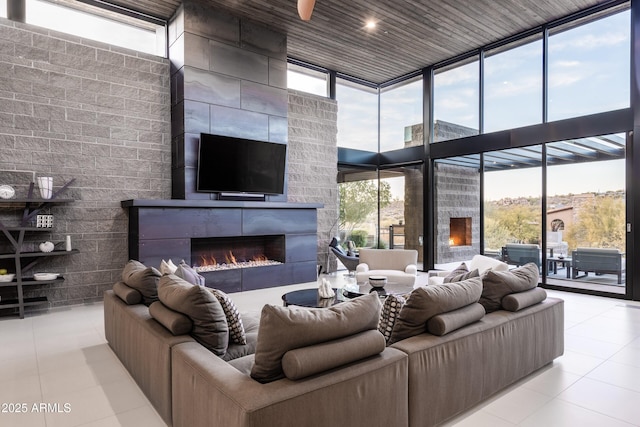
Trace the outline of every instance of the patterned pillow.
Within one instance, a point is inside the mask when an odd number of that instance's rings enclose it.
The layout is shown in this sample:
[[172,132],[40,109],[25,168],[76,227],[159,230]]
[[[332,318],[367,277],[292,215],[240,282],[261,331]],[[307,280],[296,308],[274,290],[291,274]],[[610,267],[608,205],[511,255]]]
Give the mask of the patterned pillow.
[[220,290],[215,289],[211,289],[211,291],[221,304],[226,317],[229,330],[229,334],[232,341],[238,344],[245,345],[247,344],[246,334],[240,314],[237,308],[229,296]]
[[455,270],[451,272],[444,278],[443,283],[450,283],[463,281],[475,277],[479,277],[479,271],[476,269],[470,271],[464,262],[459,266]]
[[380,318],[378,326],[378,330],[384,335],[386,341],[388,342],[391,336],[392,331],[398,315],[405,303],[409,295],[392,295],[387,296],[385,300],[380,314]]

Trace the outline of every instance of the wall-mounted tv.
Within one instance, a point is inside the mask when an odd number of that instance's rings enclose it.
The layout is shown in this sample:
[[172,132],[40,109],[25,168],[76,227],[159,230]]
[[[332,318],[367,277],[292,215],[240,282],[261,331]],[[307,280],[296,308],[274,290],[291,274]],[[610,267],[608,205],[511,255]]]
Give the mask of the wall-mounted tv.
[[202,133],[200,139],[197,170],[197,191],[202,192],[273,194],[283,194],[286,162],[286,145],[240,138],[208,134]]

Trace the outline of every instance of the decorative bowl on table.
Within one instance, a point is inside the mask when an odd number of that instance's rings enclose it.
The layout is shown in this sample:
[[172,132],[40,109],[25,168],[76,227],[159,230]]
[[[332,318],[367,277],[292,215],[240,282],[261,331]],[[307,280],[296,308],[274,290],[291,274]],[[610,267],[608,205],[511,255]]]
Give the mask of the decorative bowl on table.
[[370,276],[368,280],[369,284],[373,287],[376,288],[380,288],[384,287],[387,283],[387,277],[385,276]]
[[33,276],[34,280],[39,281],[45,281],[54,280],[60,275],[57,273],[35,273]]
[[0,275],[0,282],[10,282],[14,279],[15,275],[16,274],[10,273],[6,273],[8,274],[4,274]]

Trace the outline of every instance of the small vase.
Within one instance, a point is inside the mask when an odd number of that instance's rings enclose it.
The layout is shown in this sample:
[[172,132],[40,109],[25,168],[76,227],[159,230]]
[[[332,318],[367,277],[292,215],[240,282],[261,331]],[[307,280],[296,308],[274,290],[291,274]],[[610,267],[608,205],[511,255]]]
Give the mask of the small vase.
[[40,192],[41,197],[44,199],[50,199],[52,196],[53,192],[53,188],[52,177],[38,177],[38,184]]

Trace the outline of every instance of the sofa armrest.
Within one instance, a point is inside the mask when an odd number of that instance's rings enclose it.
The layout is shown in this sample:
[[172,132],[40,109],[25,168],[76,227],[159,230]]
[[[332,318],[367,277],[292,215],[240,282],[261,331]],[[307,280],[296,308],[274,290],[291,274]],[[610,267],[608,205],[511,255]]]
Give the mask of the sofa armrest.
[[364,263],[359,263],[356,268],[356,272],[365,272],[369,271],[369,267],[368,264]]
[[[275,427],[283,425],[282,416],[286,417],[288,425],[348,425],[352,427],[364,427],[372,425],[408,425],[408,356],[399,350],[388,348],[378,355],[317,375],[298,381],[283,379],[264,384],[258,382],[217,357],[197,343],[186,343],[174,347],[172,354],[173,403],[173,425],[196,427],[223,425],[227,427]],[[353,411],[353,400],[344,397],[358,395],[358,411]]]
[[417,266],[413,264],[409,264],[405,269],[405,273],[413,275],[417,275]]

